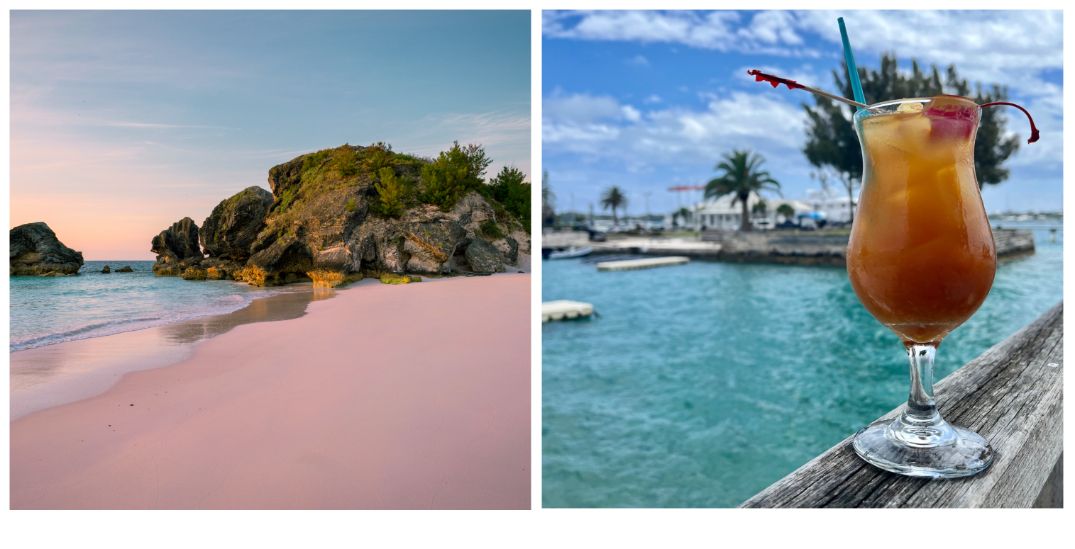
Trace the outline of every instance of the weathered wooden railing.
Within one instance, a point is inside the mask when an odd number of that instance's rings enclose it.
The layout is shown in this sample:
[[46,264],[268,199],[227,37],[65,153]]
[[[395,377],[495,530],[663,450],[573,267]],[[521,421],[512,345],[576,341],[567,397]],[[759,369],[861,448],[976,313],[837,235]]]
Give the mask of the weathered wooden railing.
[[[948,421],[971,428],[987,438],[995,451],[994,463],[986,472],[974,477],[956,480],[929,480],[904,477],[876,469],[858,458],[850,447],[850,437],[743,503],[742,507],[1062,507],[1062,439],[1063,303],[944,379],[935,388],[940,411]],[[894,417],[902,407],[884,417]]]

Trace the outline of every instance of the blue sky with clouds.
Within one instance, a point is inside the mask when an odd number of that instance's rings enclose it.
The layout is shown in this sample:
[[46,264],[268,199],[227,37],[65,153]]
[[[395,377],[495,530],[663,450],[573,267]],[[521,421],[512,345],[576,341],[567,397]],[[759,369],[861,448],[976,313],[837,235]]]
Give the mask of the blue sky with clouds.
[[1003,184],[987,187],[983,197],[990,212],[1009,209],[1060,210],[1062,192],[1062,24],[1060,12],[1026,11],[1002,12],[826,12],[666,12],[642,12],[544,12],[543,21],[543,168],[548,171],[558,208],[585,211],[592,202],[597,210],[600,193],[611,184],[621,185],[628,193],[631,214],[642,214],[648,201],[651,212],[672,210],[681,198],[665,190],[671,185],[702,184],[713,176],[720,155],[734,148],[748,147],[765,155],[770,172],[782,183],[785,197],[796,198],[818,186],[801,151],[805,139],[803,103],[814,103],[809,93],[778,90],[754,82],[744,71],[758,67],[826,89],[833,89],[831,70],[842,68],[837,16],[845,17],[859,66],[876,68],[883,52],[894,52],[908,69],[912,58],[943,67],[954,62],[963,77],[986,84],[1008,85],[1010,99],[1029,108],[1043,134],[1040,142],[1026,146],[1029,129],[1024,117],[1013,109],[1007,113],[1009,131],[1023,138],[1022,147],[1006,162],[1012,176]]
[[303,153],[334,146],[385,141],[401,151],[433,156],[455,141],[482,143],[494,161],[491,171],[508,164],[530,172],[530,12],[240,12],[13,12],[11,18],[12,70],[12,225],[45,219],[64,241],[92,258],[150,258],[149,241],[154,234],[185,215],[201,222],[220,200],[250,185],[265,185],[268,168]]

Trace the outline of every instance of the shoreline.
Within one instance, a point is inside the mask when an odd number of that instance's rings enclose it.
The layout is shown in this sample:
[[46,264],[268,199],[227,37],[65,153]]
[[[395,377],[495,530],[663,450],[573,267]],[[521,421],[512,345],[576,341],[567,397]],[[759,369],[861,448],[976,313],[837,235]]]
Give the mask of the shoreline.
[[170,366],[188,358],[200,343],[229,331],[239,325],[290,319],[302,316],[311,302],[332,297],[334,290],[304,288],[256,298],[242,308],[227,313],[206,315],[158,325],[79,339],[69,340],[31,348],[9,351],[10,411],[12,421],[38,411],[92,397],[107,391],[124,375],[130,372]]
[[[198,312],[188,312],[179,318],[137,318],[106,322],[101,324],[75,327],[69,331],[39,335],[14,343],[9,343],[9,354],[80,341],[107,337],[121,334],[192,322],[200,322],[211,317],[220,317],[239,312],[257,300],[264,299],[287,293],[309,291],[309,288],[298,288],[299,284],[265,288],[260,288],[262,295],[245,300],[244,295],[250,289],[246,283],[229,280],[220,280],[212,283],[233,284],[243,289],[226,294],[244,299],[245,304],[223,310],[208,309]],[[138,269],[129,274],[123,273],[105,275],[94,270],[64,277],[9,276],[9,284],[17,280],[24,282],[33,282],[43,278],[90,278],[98,276],[107,276],[114,280],[119,280],[126,277],[132,277],[136,280],[143,277],[156,277],[146,269]]]
[[11,423],[11,504],[13,508],[335,508],[529,508],[529,487],[529,274],[506,274],[489,277],[453,277],[401,287],[361,282],[336,291],[335,298],[310,303],[299,318],[238,325],[193,347],[190,355],[171,365],[126,373],[102,394],[27,414]]
[[[376,279],[367,278],[334,288],[313,287],[309,281],[280,286],[277,293],[255,298],[240,309],[224,313],[212,313],[159,324],[77,339],[60,341],[40,346],[9,351],[9,420],[13,421],[35,412],[99,395],[113,386],[127,373],[170,366],[190,357],[198,345],[239,325],[292,319],[305,315],[309,303],[334,297],[337,292],[379,283]],[[520,253],[517,265],[509,266],[509,272],[477,277],[530,273],[530,255]],[[473,276],[422,276],[422,284]],[[245,284],[230,281],[190,282],[196,284],[222,282]]]

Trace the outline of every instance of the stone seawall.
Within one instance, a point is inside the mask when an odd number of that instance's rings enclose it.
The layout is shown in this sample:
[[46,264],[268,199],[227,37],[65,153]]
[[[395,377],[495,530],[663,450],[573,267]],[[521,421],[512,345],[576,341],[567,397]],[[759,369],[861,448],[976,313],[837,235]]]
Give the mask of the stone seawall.
[[[704,231],[700,240],[672,239],[643,239],[639,238],[615,239],[601,243],[590,243],[594,255],[638,254],[643,255],[680,255],[698,259],[706,259],[736,262],[752,262],[803,265],[844,266],[849,235],[848,231],[761,231],[745,233],[734,231]],[[1035,252],[1033,233],[1027,230],[1009,229],[994,229],[997,256],[1001,259],[1017,257]]]

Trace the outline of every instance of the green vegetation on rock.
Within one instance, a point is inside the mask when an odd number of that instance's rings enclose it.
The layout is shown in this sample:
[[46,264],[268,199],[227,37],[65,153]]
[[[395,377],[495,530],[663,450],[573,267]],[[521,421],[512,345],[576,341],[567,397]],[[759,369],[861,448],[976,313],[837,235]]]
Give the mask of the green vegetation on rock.
[[405,211],[407,199],[405,185],[396,175],[393,167],[387,166],[378,169],[378,179],[374,186],[379,198],[376,207],[377,212],[386,217],[397,218]]
[[440,153],[437,159],[422,167],[420,200],[425,203],[436,205],[444,211],[448,211],[469,191],[483,191],[484,183],[482,178],[492,160],[487,157],[483,148],[474,144],[461,146],[456,141],[449,150]]
[[506,236],[497,223],[491,219],[483,221],[479,227],[480,234],[486,238],[494,240],[502,238]]
[[526,181],[525,174],[516,168],[505,166],[488,184],[488,197],[498,203],[529,231],[531,206],[531,185]]

